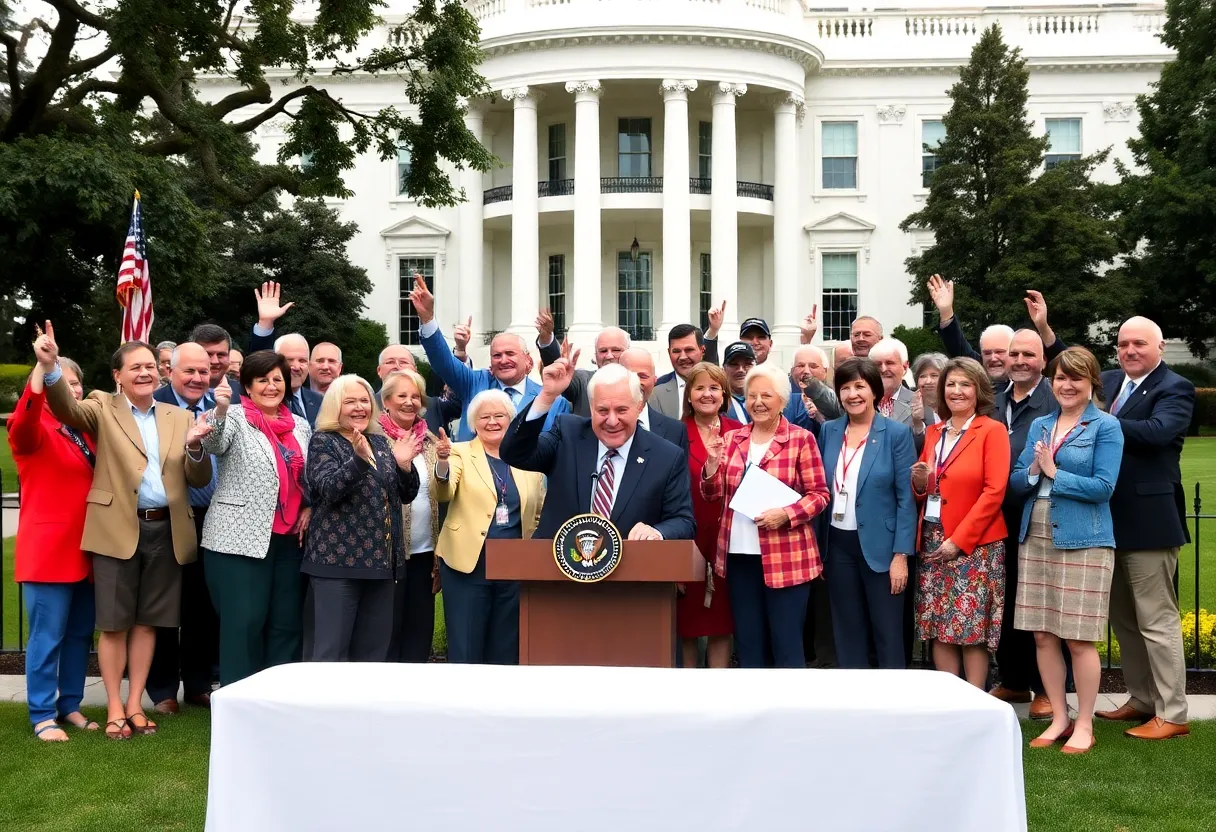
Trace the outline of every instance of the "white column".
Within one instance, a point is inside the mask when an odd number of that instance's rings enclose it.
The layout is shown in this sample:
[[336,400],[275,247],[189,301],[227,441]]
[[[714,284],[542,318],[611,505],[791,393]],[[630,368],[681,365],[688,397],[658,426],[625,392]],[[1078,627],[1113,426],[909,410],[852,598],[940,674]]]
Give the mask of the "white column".
[[[467,166],[459,175],[459,183],[465,194],[465,200],[459,209],[459,246],[460,258],[458,307],[461,323],[467,318],[472,317],[474,335],[470,347],[479,348],[482,343],[476,334],[492,330],[491,323],[483,317],[484,282],[483,173]],[[484,113],[477,102],[470,102],[464,118],[465,125],[477,140],[481,142]]]
[[594,365],[593,339],[605,325],[601,311],[601,289],[600,132],[599,103],[602,87],[598,80],[568,81],[564,88],[575,96],[574,192],[573,273],[571,317],[568,329],[570,341],[582,350],[582,365]]
[[798,124],[804,109],[804,98],[800,95],[790,93],[780,98],[775,109],[774,132],[774,151],[775,167],[773,245],[774,257],[774,283],[773,340],[778,348],[793,348],[798,344],[800,332],[799,324],[800,316],[806,314],[801,308],[798,288],[801,225],[798,215],[800,180],[798,160]]
[[535,339],[536,331],[534,323],[540,305],[539,293],[538,162],[537,105],[542,93],[534,88],[524,86],[502,90],[502,99],[514,102],[514,119],[512,161],[512,226],[511,313],[508,331],[521,334],[529,344]]
[[692,322],[690,265],[691,255],[690,229],[688,93],[698,88],[696,80],[664,80],[661,84],[664,106],[663,222],[662,231],[663,279],[662,316],[656,339],[663,343],[668,331],[677,324]]
[[713,98],[712,128],[711,237],[712,303],[717,304],[725,300],[727,304],[721,338],[720,349],[737,338],[740,313],[738,302],[738,236],[737,213],[737,139],[735,113],[737,97],[746,93],[747,85],[719,82]]

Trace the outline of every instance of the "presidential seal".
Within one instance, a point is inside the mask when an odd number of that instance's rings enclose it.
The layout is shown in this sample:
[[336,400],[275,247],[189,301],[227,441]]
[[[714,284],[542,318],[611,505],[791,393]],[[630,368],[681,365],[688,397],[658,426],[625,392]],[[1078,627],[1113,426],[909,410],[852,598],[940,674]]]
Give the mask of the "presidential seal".
[[553,541],[554,557],[559,568],[567,577],[576,582],[591,583],[603,580],[610,575],[620,562],[622,551],[622,538],[617,528],[607,519],[597,514],[587,514],[575,515],[558,529]]

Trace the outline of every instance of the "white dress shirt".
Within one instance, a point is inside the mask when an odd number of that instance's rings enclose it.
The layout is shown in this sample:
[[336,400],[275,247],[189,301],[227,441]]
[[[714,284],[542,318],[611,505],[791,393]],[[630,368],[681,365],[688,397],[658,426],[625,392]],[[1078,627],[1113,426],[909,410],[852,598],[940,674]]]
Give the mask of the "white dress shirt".
[[[760,555],[761,551],[757,525],[753,519],[737,511],[734,511],[727,553]],[[771,440],[761,443],[751,441],[748,456],[748,463],[752,465],[759,464],[771,444]]]
[[647,430],[650,430],[649,419],[649,406],[644,404],[639,414],[638,423],[639,425]]
[[419,487],[417,495],[410,505],[411,526],[410,555],[432,551],[434,547],[432,540],[432,519],[429,486],[430,479],[426,458],[420,453],[413,458],[413,466],[419,476]]
[[[1140,389],[1144,380],[1151,372],[1134,378],[1125,374],[1125,378],[1121,386],[1117,395],[1110,400],[1112,408],[1119,400],[1128,386],[1132,384],[1136,384],[1136,390]],[[1127,404],[1126,400],[1120,407],[1120,409]]]

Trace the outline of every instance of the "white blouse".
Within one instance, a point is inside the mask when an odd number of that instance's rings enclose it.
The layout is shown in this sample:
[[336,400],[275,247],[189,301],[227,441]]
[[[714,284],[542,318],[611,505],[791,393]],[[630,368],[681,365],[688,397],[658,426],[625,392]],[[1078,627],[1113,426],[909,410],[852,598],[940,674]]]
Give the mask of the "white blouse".
[[[735,510],[733,515],[730,538],[728,545],[728,553],[761,555],[761,551],[757,525],[753,519]],[[758,464],[763,458],[771,443],[771,439],[762,443],[752,441],[749,448],[748,463],[753,465]]]

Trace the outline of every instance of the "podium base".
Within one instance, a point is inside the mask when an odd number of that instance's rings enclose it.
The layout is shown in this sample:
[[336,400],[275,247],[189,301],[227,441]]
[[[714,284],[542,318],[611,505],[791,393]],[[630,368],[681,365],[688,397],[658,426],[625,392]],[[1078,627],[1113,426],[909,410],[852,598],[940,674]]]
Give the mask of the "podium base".
[[574,592],[568,582],[523,582],[521,586],[519,658],[522,665],[586,665],[595,666],[674,667],[676,646],[675,585],[670,583],[609,582],[580,586]]

